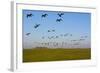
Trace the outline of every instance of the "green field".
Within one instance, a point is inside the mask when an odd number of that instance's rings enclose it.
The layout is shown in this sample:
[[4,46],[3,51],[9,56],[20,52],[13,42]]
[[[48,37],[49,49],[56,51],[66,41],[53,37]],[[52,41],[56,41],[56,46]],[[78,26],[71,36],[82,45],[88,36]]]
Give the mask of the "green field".
[[76,49],[64,49],[60,48],[56,49],[52,49],[48,48],[50,49],[46,48],[36,48],[32,49],[23,49],[23,62],[26,62],[24,63],[29,62],[35,62],[50,61],[57,61],[72,60],[80,60],[91,59],[91,52],[90,48],[78,49],[80,48]]

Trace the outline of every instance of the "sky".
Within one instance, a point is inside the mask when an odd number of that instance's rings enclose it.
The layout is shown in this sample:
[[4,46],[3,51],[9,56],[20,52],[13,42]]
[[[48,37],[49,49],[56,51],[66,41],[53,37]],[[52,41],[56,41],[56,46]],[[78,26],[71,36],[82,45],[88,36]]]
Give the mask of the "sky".
[[[40,47],[61,48],[61,47],[64,48],[91,48],[91,13],[69,12],[50,11],[46,11],[32,10],[23,10],[22,12],[22,16],[23,32],[23,48],[29,48]],[[61,16],[60,18],[58,14],[59,13],[63,13],[65,14]],[[57,23],[56,19],[60,19],[61,17],[62,21],[58,22]],[[44,14],[49,14],[45,17],[40,17]],[[41,25],[36,28],[34,28],[35,25],[39,24]],[[28,17],[27,18],[27,14],[32,14],[32,16]],[[25,35],[28,33],[30,33],[29,35]],[[67,36],[63,36],[66,34],[67,34]],[[53,29],[54,31],[54,32],[52,31]],[[58,38],[55,37],[58,36]],[[50,32],[47,31],[49,30]],[[85,40],[80,40],[83,39]],[[49,39],[50,38],[52,39]]]

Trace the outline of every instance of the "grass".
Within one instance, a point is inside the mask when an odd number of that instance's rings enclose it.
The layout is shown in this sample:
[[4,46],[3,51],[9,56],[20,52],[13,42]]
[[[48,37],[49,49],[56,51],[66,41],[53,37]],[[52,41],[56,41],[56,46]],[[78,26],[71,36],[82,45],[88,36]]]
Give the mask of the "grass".
[[61,61],[68,60],[78,60],[91,59],[91,52],[90,48],[78,49],[80,48],[76,49],[64,49],[60,48],[56,49],[40,48],[36,48],[32,49],[23,49],[23,62],[35,62],[50,61],[59,61],[63,60]]

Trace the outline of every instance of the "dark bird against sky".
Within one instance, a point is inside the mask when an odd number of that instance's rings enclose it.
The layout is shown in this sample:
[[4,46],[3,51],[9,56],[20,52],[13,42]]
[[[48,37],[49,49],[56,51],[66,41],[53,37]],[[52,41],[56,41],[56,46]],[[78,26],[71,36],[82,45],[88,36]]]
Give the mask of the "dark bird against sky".
[[40,24],[37,24],[33,27],[36,28],[40,26]]
[[55,32],[55,30],[48,30],[48,32]]
[[27,36],[31,34],[32,33],[26,33]]
[[55,20],[57,21],[56,22],[64,21],[60,18]]
[[34,16],[32,15],[34,14],[30,13],[26,15],[27,18],[30,17]]
[[42,14],[43,15],[40,17],[45,17],[49,15],[47,14]]
[[60,17],[65,14],[63,13],[58,13],[58,16]]

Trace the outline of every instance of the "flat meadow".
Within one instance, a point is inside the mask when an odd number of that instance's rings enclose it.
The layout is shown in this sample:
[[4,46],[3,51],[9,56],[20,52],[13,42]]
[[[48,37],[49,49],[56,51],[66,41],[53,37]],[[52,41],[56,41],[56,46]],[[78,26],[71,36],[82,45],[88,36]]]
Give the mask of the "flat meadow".
[[52,61],[59,61],[74,60],[82,60],[91,59],[91,49],[89,48],[55,48],[57,49],[53,48],[47,48],[43,47],[45,48],[39,47],[35,48],[29,49],[23,49],[23,61],[24,63],[31,62],[37,62]]

